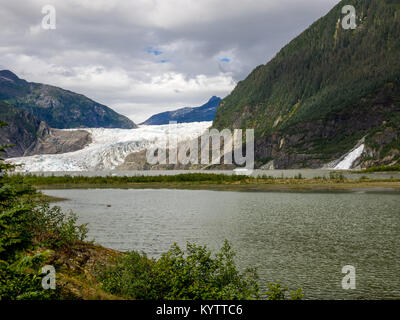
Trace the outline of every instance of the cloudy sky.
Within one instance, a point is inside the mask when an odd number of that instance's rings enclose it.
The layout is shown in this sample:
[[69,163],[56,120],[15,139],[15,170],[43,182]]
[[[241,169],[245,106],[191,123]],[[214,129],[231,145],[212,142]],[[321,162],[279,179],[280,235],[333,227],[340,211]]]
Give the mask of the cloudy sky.
[[[316,20],[328,12],[340,0],[130,0],[0,0],[0,69],[9,69],[25,80],[51,84],[83,94],[120,112],[138,123],[155,113],[185,106],[198,106],[204,103],[213,95],[224,97],[234,88],[237,81],[244,79],[253,68],[270,60],[282,47]],[[52,5],[56,10],[56,30],[46,30],[42,28],[42,8],[46,5]]]

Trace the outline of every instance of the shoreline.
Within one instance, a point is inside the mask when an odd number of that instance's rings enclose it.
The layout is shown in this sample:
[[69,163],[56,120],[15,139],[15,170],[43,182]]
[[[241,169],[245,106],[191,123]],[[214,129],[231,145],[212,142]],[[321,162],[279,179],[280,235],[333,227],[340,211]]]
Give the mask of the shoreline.
[[333,174],[329,177],[304,178],[301,174],[293,178],[277,178],[270,176],[256,177],[241,175],[207,174],[192,173],[169,176],[109,176],[105,177],[99,176],[92,177],[82,176],[43,176],[29,175],[25,176],[15,175],[10,175],[7,179],[20,183],[23,182],[33,186],[38,190],[65,189],[171,189],[194,190],[233,191],[242,192],[360,192],[400,192],[400,178],[383,178],[385,179],[363,177],[357,179],[347,179],[343,174]]
[[[45,194],[42,193],[40,196],[40,200],[46,202],[55,203],[69,200],[68,198],[60,197],[53,196]],[[36,190],[39,191],[41,190]]]
[[[391,192],[400,193],[400,181],[382,181],[360,182],[348,181],[350,182],[317,183],[313,182],[297,183],[286,182],[264,183],[241,183],[237,184],[233,183],[216,184],[210,183],[142,183],[120,184],[33,184],[37,190],[84,189],[88,190],[91,189],[164,189],[187,190],[203,190],[220,191],[243,192],[350,192]],[[54,201],[62,201],[66,199],[61,198]]]

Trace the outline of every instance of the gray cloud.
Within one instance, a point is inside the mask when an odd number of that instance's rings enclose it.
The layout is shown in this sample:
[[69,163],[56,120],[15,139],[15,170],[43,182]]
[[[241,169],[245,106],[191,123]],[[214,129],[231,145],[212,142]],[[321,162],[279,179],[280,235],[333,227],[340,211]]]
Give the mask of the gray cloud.
[[[202,104],[212,95],[226,96],[234,87],[236,82],[245,78],[253,68],[268,61],[288,42],[334,6],[339,0],[232,0],[228,2],[220,0],[95,0],[12,0],[0,0],[0,65],[15,72],[27,80],[52,84],[84,94],[93,99],[109,106],[139,122],[154,113],[184,106],[194,106]],[[51,3],[57,10],[57,30],[42,30],[41,25],[42,15],[41,7]],[[220,62],[224,58],[228,58],[230,62]]]

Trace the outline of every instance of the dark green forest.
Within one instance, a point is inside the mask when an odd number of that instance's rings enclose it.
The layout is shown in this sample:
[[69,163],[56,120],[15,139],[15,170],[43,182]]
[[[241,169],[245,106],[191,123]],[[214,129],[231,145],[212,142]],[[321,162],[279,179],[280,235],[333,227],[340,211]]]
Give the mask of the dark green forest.
[[[240,82],[230,95],[220,103],[213,125],[217,128],[255,128],[257,139],[261,142],[256,154],[258,158],[275,158],[280,156],[277,146],[270,152],[259,152],[265,145],[277,143],[268,138],[273,134],[292,141],[284,153],[313,154],[314,159],[323,156],[325,162],[349,150],[362,136],[369,136],[372,141],[375,133],[393,129],[397,133],[390,143],[397,145],[399,140],[400,116],[400,7],[399,1],[373,0],[350,0],[340,2],[328,14],[317,21],[280,51],[271,61],[254,69],[246,79]],[[353,5],[356,10],[356,29],[345,30],[341,24],[341,20],[345,15],[341,12],[343,5]],[[378,155],[374,158],[384,158],[385,155]]]

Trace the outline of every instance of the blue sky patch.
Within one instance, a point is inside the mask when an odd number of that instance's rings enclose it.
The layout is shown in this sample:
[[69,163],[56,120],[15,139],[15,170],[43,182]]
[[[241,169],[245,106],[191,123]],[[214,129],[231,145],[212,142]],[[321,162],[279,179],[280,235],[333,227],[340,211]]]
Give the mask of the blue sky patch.
[[222,62],[229,63],[230,61],[230,59],[228,58],[221,58],[220,61]]
[[146,50],[146,52],[153,55],[158,56],[164,53],[163,52],[163,51],[158,50],[153,48],[154,47],[147,47]]

